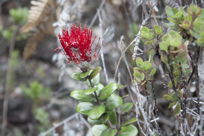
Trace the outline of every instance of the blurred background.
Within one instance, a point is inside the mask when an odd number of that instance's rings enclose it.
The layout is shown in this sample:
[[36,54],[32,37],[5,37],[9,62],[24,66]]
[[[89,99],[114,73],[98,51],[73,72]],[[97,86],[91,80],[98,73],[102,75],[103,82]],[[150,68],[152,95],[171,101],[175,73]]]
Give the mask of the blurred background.
[[[1,134],[7,136],[28,136],[62,134],[69,136],[76,136],[91,135],[88,129],[90,127],[83,117],[75,112],[76,102],[69,96],[69,92],[74,89],[85,88],[80,82],[75,81],[69,76],[80,69],[76,65],[67,64],[66,60],[63,55],[55,52],[54,49],[60,45],[57,39],[57,35],[62,28],[68,27],[72,24],[85,25],[91,28],[97,36],[101,38],[102,44],[102,54],[99,61],[94,64],[103,66],[104,70],[101,78],[103,82],[114,80],[115,75],[119,78],[121,83],[126,84],[130,84],[130,78],[127,73],[127,69],[125,65],[126,61],[122,60],[119,68],[117,72],[119,74],[114,74],[122,51],[134,38],[138,31],[139,27],[143,21],[151,16],[155,16],[159,23],[163,20],[165,15],[164,10],[165,4],[174,7],[189,5],[193,0],[138,0],[32,0],[0,0],[0,120]],[[161,112],[161,128],[168,134],[174,129],[175,125],[172,121],[176,118],[169,118],[169,110]],[[131,62],[132,54],[131,50],[126,53],[128,62]],[[160,109],[168,105],[165,102],[160,99],[161,104]],[[151,18],[148,23],[150,25],[154,24]],[[159,83],[157,88],[163,88]],[[162,93],[159,93],[158,97],[162,97]],[[198,5],[204,4],[198,1]]]

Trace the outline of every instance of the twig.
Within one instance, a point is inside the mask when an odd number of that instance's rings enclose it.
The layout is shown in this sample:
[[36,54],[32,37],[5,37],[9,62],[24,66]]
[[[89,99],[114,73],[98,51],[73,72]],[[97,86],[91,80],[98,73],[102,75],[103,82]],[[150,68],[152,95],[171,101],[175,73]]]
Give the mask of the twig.
[[91,125],[87,122],[81,114],[80,113],[80,118],[84,123],[87,127],[87,128],[91,129]]
[[104,58],[103,47],[103,33],[102,24],[102,20],[100,12],[101,9],[98,9],[97,12],[98,18],[99,16],[99,21],[100,33],[101,41],[100,39],[101,44],[100,42],[101,45],[100,56],[102,63],[103,69],[105,76],[105,77],[107,84],[109,80],[106,67]]
[[142,24],[139,31],[136,36],[134,40],[132,41],[131,42],[124,50],[121,54],[121,55],[118,61],[114,75],[114,80],[116,80],[118,70],[123,57],[125,56],[125,54],[130,47],[131,45],[135,44],[134,52],[135,50],[135,52],[139,49],[138,45],[140,41],[140,38],[141,30],[143,26],[147,21],[149,18],[146,18],[142,23]]
[[55,126],[49,129],[49,130],[45,132],[40,134],[40,136],[45,136],[52,132],[57,128],[62,125],[70,121],[75,118],[80,114],[78,113],[76,113],[72,115],[59,123],[55,125],[53,125]]
[[[89,26],[90,27],[92,27],[96,20],[98,16],[98,11],[94,16]],[[101,3],[98,9],[99,12],[103,7],[106,1],[107,0],[103,0],[102,2],[101,0]]]
[[12,76],[12,73],[13,75],[12,70],[13,70],[11,62],[12,61],[11,59],[13,51],[15,46],[15,42],[18,30],[19,30],[19,27],[17,27],[16,30],[14,30],[12,38],[10,43],[9,52],[8,68],[6,78],[5,92],[4,97],[3,107],[2,126],[1,130],[2,128],[1,134],[2,136],[5,135],[5,131],[7,124],[7,117],[8,107],[8,103],[9,93],[12,89],[10,82],[12,79],[11,80]]
[[[97,92],[94,92],[94,96],[98,104],[100,104],[100,102],[96,93]],[[88,77],[88,80],[91,87],[93,88],[94,86],[91,81],[90,77]]]
[[[197,47],[196,54],[196,59],[195,57],[196,61],[194,64],[195,69],[196,81],[197,81],[195,87],[196,85],[196,89],[197,101],[196,108],[197,106],[197,113],[198,113],[201,120],[202,116],[202,115],[200,111],[200,83],[198,82],[200,82],[199,78],[198,69],[198,62],[200,54],[200,47]],[[198,135],[202,136],[202,125],[200,119],[198,122],[199,130],[198,128],[199,132],[198,130]]]

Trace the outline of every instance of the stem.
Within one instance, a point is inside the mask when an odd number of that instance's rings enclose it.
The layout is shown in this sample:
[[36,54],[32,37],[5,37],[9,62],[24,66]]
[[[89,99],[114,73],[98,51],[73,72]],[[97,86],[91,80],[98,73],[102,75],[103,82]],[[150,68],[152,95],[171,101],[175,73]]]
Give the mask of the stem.
[[94,95],[96,99],[98,104],[100,103],[100,102],[96,93],[95,91],[94,94]]
[[[99,105],[100,103],[100,102],[96,93],[95,91],[94,94],[96,100]],[[88,81],[89,81],[91,87],[93,88],[94,86],[91,81],[90,77],[88,77]]]
[[15,42],[17,34],[19,28],[18,26],[16,30],[14,30],[13,35],[11,40],[9,49],[9,53],[8,68],[6,76],[5,95],[4,93],[3,109],[2,122],[2,126],[1,130],[2,128],[1,135],[3,136],[5,134],[5,130],[7,125],[7,119],[8,107],[8,103],[9,93],[12,89],[11,82],[13,73],[12,70],[13,72],[12,63],[12,59],[11,61],[12,53],[13,51],[15,46]]
[[196,61],[194,65],[195,69],[196,79],[197,83],[196,81],[196,88],[197,102],[197,111],[199,115],[200,113],[200,95],[199,97],[200,93],[200,90],[199,85],[200,87],[199,82],[198,67],[198,63],[200,51],[200,49],[198,46],[197,51]]
[[116,113],[118,114],[118,126],[120,129],[121,123],[121,117],[120,113]]
[[108,124],[110,128],[114,129],[114,127],[110,121],[111,120],[108,120]]
[[[178,99],[180,103],[181,106],[181,109],[183,109],[183,104],[182,104],[182,101],[181,98],[179,97],[179,94],[178,95],[177,89],[174,81],[174,78],[173,78],[172,69],[169,63],[169,57],[168,57],[168,66],[165,67],[167,68],[167,71],[173,87],[174,92],[175,92],[176,96]],[[169,67],[168,67],[169,66]]]
[[[194,64],[195,71],[195,75],[196,81],[197,81],[195,85],[196,87],[197,102],[196,106],[197,110],[197,112],[200,116],[200,119],[201,119],[202,113],[201,115],[200,108],[200,85],[199,81],[200,83],[198,69],[198,64],[200,53],[200,47],[197,47],[196,53],[197,53],[195,57],[196,61]],[[202,135],[202,127],[199,127],[198,131],[198,136]],[[199,119],[198,124],[199,126],[203,126],[201,124],[201,120],[200,121]]]

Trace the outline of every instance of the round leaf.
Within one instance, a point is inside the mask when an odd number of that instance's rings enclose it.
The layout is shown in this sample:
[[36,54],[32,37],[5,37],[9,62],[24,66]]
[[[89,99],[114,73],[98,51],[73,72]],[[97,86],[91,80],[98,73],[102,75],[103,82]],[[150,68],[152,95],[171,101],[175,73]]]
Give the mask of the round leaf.
[[137,57],[136,60],[137,67],[138,66],[142,66],[143,62],[143,59],[141,57]]
[[88,102],[82,102],[78,104],[76,108],[76,111],[82,114],[83,114],[87,115],[92,108],[93,108],[93,104]]
[[138,120],[134,117],[130,119],[124,123],[123,122],[123,126],[125,126],[133,123],[137,121]]
[[93,125],[96,124],[102,124],[106,123],[109,118],[108,114],[103,114],[99,119],[95,120],[88,117],[88,119],[87,119],[89,123]]
[[76,80],[83,81],[85,81],[88,76],[89,76],[92,71],[93,70],[90,70],[86,72],[80,72],[72,74],[72,76],[71,77]]
[[111,122],[111,123],[115,125],[116,123],[117,125],[117,115],[115,111],[111,111],[107,114],[109,115],[109,119]]
[[148,70],[152,68],[152,66],[151,62],[147,61],[144,61],[143,65],[142,66],[143,70]]
[[122,105],[118,107],[118,111],[121,113],[123,113],[128,112],[132,109],[133,105],[132,103],[126,103],[122,104]]
[[135,68],[134,69],[134,76],[137,82],[142,82],[145,78],[145,74],[137,70],[139,69]]
[[87,95],[83,92],[85,91],[83,90],[76,90],[71,92],[70,96],[76,99],[77,100],[84,102],[91,102],[95,101],[95,98],[91,97],[93,96]]
[[115,94],[113,94],[109,97],[108,98],[106,102],[106,105],[109,110],[113,109],[117,107],[123,103],[123,101],[121,97]]
[[103,88],[100,92],[99,97],[100,100],[103,100],[107,98],[116,90],[120,87],[118,84],[114,83],[111,83],[109,84]]
[[162,32],[163,32],[161,27],[157,25],[155,25],[154,28],[155,33],[158,35],[162,34]]
[[170,31],[168,34],[169,38],[168,41],[169,41],[171,46],[177,47],[181,45],[182,43],[182,38],[180,34],[178,32],[174,31]]
[[92,109],[89,113],[88,115],[90,119],[98,119],[100,116],[101,118],[101,116],[105,111],[105,106],[103,105],[98,105],[100,106],[96,106],[93,108]]
[[159,48],[162,50],[166,51],[167,53],[169,45],[168,42],[163,41],[159,43]]
[[120,132],[119,131],[119,136],[136,136],[138,133],[138,131],[136,127],[132,125],[127,126],[123,127],[122,128]]
[[141,33],[141,37],[145,39],[150,40],[154,38],[154,34],[150,29],[146,27],[142,27]]
[[101,67],[98,67],[96,68],[91,72],[90,77],[92,79],[97,75],[100,73],[101,69]]
[[98,90],[96,89],[98,88],[91,88],[84,90],[80,90],[83,91],[85,95],[89,95]]
[[108,128],[107,127],[107,126],[103,124],[99,124],[101,125],[94,125],[91,130],[94,136],[101,136],[101,133]]
[[117,132],[117,131],[118,130],[109,128],[105,130],[104,130],[100,136],[115,136]]
[[175,13],[174,12],[173,8],[172,8],[168,6],[167,6],[165,10],[166,10],[166,12],[167,16],[171,17],[174,16]]

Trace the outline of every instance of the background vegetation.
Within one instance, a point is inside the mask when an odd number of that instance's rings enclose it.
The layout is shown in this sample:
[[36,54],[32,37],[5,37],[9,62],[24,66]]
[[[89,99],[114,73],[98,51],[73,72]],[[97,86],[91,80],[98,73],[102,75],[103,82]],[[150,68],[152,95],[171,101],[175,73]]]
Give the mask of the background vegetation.
[[[2,136],[33,136],[40,135],[44,136],[53,135],[78,136],[112,136],[116,135],[123,136],[176,136],[204,136],[204,71],[204,54],[203,50],[204,44],[204,1],[200,0],[81,0],[2,0],[0,4],[0,78],[0,131]],[[63,27],[69,28],[72,24],[76,24],[89,27],[100,39],[101,50],[99,60],[89,65],[90,69],[81,72],[80,66],[68,63],[64,55],[54,51],[60,44],[56,37]]]

